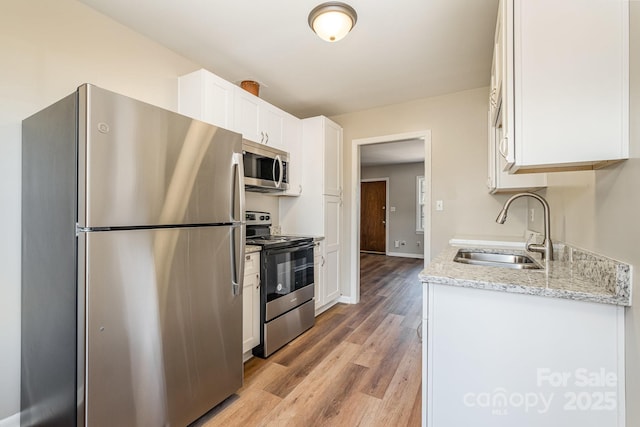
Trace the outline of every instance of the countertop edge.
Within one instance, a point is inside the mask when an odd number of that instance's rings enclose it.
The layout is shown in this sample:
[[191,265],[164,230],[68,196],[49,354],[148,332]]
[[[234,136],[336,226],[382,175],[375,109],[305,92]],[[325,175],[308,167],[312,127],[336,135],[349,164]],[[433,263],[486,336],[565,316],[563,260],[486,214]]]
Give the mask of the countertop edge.
[[512,284],[494,283],[482,281],[473,281],[437,276],[419,274],[420,279],[425,285],[436,284],[467,288],[519,294],[546,297],[557,298],[622,306],[630,306],[631,304],[628,298],[612,295],[594,294],[583,292],[557,289],[530,287],[522,285]]
[[[576,251],[576,255],[571,255],[566,259],[554,260],[549,269],[542,271],[538,270],[533,272],[509,270],[498,267],[472,266],[454,262],[453,259],[460,246],[451,245],[440,253],[419,275],[419,279],[425,284],[429,283],[521,294],[565,299],[621,306],[631,306],[631,266],[609,258],[564,245],[571,251]],[[610,271],[606,272],[606,279],[615,281],[615,292],[610,283],[608,288],[603,286],[605,282],[602,271],[596,271],[592,276],[584,277],[585,272],[591,274],[584,266],[586,255],[590,264],[599,264],[593,260],[603,262]],[[496,250],[504,250],[504,246],[497,245]]]

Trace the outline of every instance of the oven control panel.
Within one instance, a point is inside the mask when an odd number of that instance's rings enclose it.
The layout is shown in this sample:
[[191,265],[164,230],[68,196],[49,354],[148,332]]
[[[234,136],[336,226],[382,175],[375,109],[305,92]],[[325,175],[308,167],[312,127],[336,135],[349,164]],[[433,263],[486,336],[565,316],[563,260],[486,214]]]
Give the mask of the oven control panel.
[[271,215],[269,212],[251,211],[246,211],[245,216],[245,220],[247,225],[271,225]]

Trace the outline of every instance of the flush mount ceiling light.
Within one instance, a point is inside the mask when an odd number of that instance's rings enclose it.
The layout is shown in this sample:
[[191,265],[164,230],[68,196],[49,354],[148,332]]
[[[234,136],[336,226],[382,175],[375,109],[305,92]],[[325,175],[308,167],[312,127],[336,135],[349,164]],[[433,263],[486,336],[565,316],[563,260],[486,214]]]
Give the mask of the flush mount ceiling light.
[[318,36],[324,40],[330,42],[335,42],[340,40],[346,36],[356,24],[357,18],[357,13],[352,7],[344,3],[338,2],[326,2],[315,7],[309,14],[308,21],[309,25]]

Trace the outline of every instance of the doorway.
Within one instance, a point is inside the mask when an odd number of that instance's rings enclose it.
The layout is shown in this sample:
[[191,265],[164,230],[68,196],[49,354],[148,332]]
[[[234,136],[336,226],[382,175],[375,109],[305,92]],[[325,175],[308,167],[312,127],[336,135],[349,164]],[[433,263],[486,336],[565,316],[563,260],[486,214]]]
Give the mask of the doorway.
[[344,301],[354,304],[360,301],[360,284],[361,214],[361,193],[360,189],[361,173],[361,149],[365,146],[373,144],[391,143],[400,143],[417,139],[423,141],[424,153],[423,159],[424,165],[425,191],[424,196],[424,232],[422,236],[424,265],[427,265],[430,259],[431,215],[430,207],[431,201],[431,130],[421,131],[352,140],[351,159],[351,186],[353,190],[351,196],[351,245],[349,249],[350,257],[350,296]]
[[388,241],[387,225],[388,217],[387,213],[388,207],[388,178],[382,179],[373,179],[361,180],[360,189],[360,251],[363,252],[386,254]]

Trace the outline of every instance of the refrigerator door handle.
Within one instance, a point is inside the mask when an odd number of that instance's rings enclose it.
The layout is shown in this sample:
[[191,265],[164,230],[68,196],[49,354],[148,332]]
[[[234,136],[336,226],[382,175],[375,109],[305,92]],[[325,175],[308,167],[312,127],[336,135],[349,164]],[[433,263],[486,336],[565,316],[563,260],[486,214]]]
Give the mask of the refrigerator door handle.
[[232,289],[234,297],[242,294],[244,270],[245,265],[244,261],[245,251],[245,224],[244,217],[245,207],[244,178],[243,157],[242,153],[233,153],[234,187],[231,192],[232,197],[232,201],[231,205],[233,210],[232,215],[235,223],[231,243],[232,275]]
[[233,152],[232,162],[234,171],[234,177],[233,182],[234,188],[232,188],[231,195],[232,199],[231,204],[233,210],[232,215],[234,222],[245,222],[245,200],[244,177],[244,169],[243,156],[242,152]]

